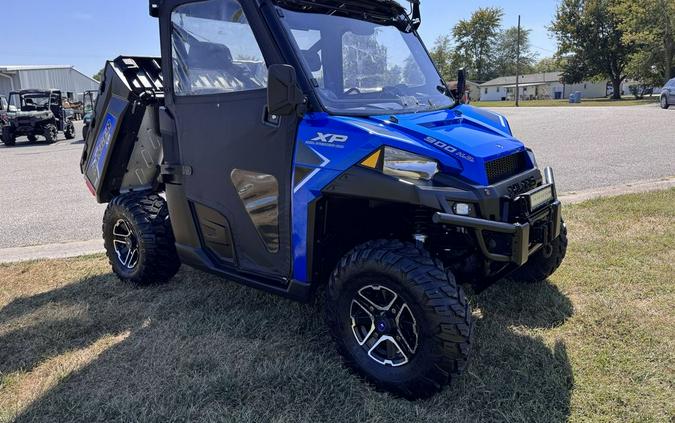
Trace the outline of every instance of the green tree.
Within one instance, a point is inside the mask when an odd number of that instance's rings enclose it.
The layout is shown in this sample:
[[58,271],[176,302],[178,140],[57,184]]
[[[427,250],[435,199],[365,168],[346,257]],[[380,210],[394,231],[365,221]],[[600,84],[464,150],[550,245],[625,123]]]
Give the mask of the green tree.
[[386,85],[385,80],[390,79],[391,75],[388,74],[387,62],[387,48],[379,43],[377,38],[377,34],[371,35],[359,35],[351,33],[347,33],[344,37],[343,51],[344,63],[344,80],[345,88],[366,88],[381,87]]
[[552,72],[557,72],[562,70],[566,68],[567,64],[567,59],[564,57],[552,56],[554,57],[544,57],[534,64],[533,68],[533,72],[537,73]]
[[[518,27],[512,27],[501,32],[497,40],[494,71],[499,75],[503,76],[516,75],[516,64],[519,52],[518,45]],[[529,39],[531,30],[527,29],[521,29],[520,34],[520,74],[532,73],[537,56],[537,54],[532,51]]]
[[638,2],[631,0],[620,0],[614,8],[614,12],[622,18],[620,26],[624,33],[625,42],[639,44],[639,50],[631,56],[628,72],[629,77],[651,85],[660,85],[674,76],[675,72],[674,66],[675,46],[675,0],[642,0]]
[[456,79],[456,73],[461,66],[459,62],[459,58],[455,48],[449,35],[443,35],[437,39],[430,53],[432,58],[443,78],[447,82]]
[[471,69],[477,80],[488,80],[495,76],[493,63],[494,51],[500,32],[501,23],[504,13],[501,8],[489,7],[491,8],[480,8],[474,12],[469,20],[461,20],[453,27],[452,34],[456,43],[460,58],[467,68]]
[[550,29],[557,39],[560,55],[570,54],[570,60],[562,73],[566,83],[577,83],[586,78],[600,79],[607,78],[612,82],[614,99],[621,99],[621,83],[627,78],[627,67],[631,57],[637,50],[636,43],[625,38],[622,28],[622,17],[617,12],[616,6],[623,0],[561,0],[554,20]]
[[95,79],[95,80],[100,82],[102,81],[105,69],[104,67],[103,69],[102,69],[91,78]]

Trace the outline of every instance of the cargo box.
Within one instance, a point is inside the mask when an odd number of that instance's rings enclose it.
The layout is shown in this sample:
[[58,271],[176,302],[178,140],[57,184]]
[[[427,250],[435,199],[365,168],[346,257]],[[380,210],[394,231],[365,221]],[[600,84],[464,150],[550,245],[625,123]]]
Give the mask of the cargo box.
[[163,105],[164,97],[160,59],[147,57],[120,57],[106,63],[104,75],[89,132],[86,139],[80,166],[88,187],[99,203],[105,203],[121,193],[151,189],[157,184],[162,156],[162,146],[158,122],[158,110]]

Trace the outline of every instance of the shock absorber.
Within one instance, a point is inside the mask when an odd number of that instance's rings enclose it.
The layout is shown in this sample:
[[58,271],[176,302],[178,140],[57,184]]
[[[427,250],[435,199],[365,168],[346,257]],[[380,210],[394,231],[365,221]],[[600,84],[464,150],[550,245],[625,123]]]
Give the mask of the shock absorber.
[[416,207],[413,211],[412,215],[413,229],[413,236],[415,241],[419,243],[424,244],[428,238],[429,230],[429,226],[431,222],[431,215],[429,210],[421,207]]

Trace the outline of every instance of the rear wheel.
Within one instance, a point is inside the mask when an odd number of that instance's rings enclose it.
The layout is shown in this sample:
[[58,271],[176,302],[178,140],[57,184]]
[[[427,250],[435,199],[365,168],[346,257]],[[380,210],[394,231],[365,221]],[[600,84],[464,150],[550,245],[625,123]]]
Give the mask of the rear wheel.
[[560,236],[554,241],[550,245],[546,246],[530,257],[527,263],[512,274],[511,279],[528,283],[535,283],[545,280],[557,270],[566,256],[568,242],[567,235],[567,229],[563,221]]
[[175,242],[169,218],[167,203],[159,195],[126,194],[115,198],[109,205],[104,215],[103,230],[106,252],[114,272],[123,280],[139,284],[158,283],[168,282],[179,270],[180,262],[176,252]]
[[56,141],[58,136],[58,130],[56,126],[52,124],[49,124],[44,127],[44,132],[43,134],[45,138],[47,143],[52,143]]
[[73,124],[72,123],[68,123],[65,128],[64,133],[66,139],[70,140],[75,138],[75,128]]
[[662,94],[660,104],[662,109],[667,109],[670,107],[667,96]]
[[452,274],[444,272],[425,250],[399,241],[382,240],[369,243],[358,247],[344,257],[331,277],[326,297],[326,320],[338,348],[348,366],[380,388],[411,399],[428,397],[439,391],[464,369],[469,357],[472,328],[472,315],[464,293],[456,283]]

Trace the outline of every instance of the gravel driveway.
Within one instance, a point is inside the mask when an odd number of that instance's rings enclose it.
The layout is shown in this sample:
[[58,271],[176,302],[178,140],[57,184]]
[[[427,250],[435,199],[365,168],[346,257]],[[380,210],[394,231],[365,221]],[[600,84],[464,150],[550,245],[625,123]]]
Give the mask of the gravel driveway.
[[[675,175],[675,110],[662,110],[655,106],[638,106],[634,107],[534,108],[505,108],[493,109],[508,118],[516,135],[535,151],[540,166],[550,165],[555,168],[559,187],[561,193]],[[0,146],[0,249],[4,248],[96,239],[101,237],[101,221],[105,206],[98,205],[88,191],[78,169],[82,143],[78,124],[78,136],[72,141],[63,140],[51,145],[39,143],[29,144],[21,138],[14,149]]]

